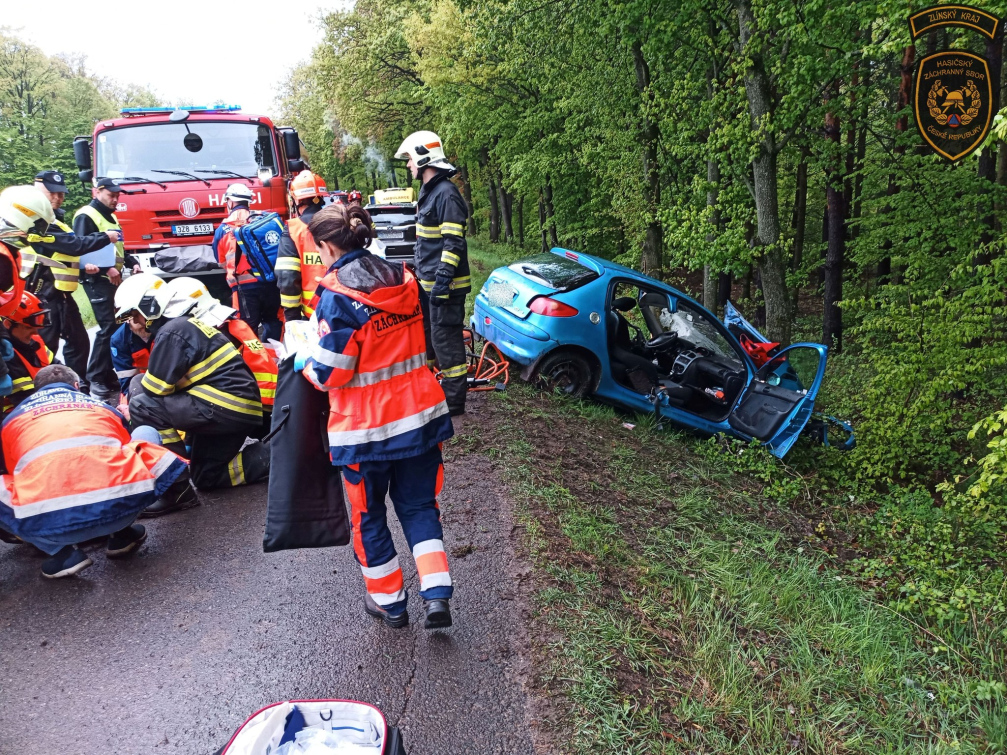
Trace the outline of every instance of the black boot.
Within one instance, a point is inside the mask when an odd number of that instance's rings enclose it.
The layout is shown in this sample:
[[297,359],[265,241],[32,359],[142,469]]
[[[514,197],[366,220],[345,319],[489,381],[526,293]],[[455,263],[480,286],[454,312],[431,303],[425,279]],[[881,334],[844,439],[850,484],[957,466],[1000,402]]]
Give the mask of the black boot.
[[452,626],[452,620],[448,599],[424,600],[425,620],[424,629],[438,629]]
[[199,502],[195,491],[191,484],[188,470],[155,502],[139,514],[139,518],[151,518],[198,506]]
[[389,614],[386,610],[377,605],[368,593],[365,593],[365,611],[373,617],[380,618],[391,628],[402,628],[408,626],[409,620],[407,611],[394,615]]

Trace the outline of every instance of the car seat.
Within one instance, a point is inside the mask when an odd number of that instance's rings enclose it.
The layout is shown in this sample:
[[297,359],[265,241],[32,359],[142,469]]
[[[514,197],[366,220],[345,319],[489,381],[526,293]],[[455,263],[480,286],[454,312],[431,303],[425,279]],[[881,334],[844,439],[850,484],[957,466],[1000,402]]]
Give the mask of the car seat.
[[628,321],[620,312],[627,312],[637,305],[635,299],[627,296],[614,299],[607,315],[607,341],[612,375],[617,382],[640,393],[647,394],[658,385],[659,375],[656,367],[652,361],[632,351],[633,345]]

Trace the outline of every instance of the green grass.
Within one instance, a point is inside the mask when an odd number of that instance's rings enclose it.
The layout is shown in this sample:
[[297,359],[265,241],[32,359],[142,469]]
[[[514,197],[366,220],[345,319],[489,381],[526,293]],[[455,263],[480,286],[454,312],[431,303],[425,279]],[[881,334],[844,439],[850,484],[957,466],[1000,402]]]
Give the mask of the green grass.
[[85,327],[90,328],[97,324],[93,314],[92,308],[82,285],[77,288],[74,292],[73,296],[79,308]]
[[771,487],[731,473],[709,453],[694,454],[698,442],[639,423],[632,431],[621,426],[625,418],[595,404],[566,402],[519,386],[490,398],[487,417],[465,443],[498,458],[516,500],[528,550],[540,576],[536,597],[538,636],[548,638],[539,658],[539,681],[562,702],[560,750],[571,753],[972,753],[1007,753],[1007,714],[1002,693],[1003,667],[978,662],[967,647],[946,647],[946,639],[876,602],[812,536],[773,523],[793,515],[761,492]]
[[475,236],[467,239],[472,283],[472,291],[467,300],[467,312],[471,314],[475,297],[481,289],[492,270],[509,264],[522,257],[535,253],[538,249],[530,246],[523,248],[517,246],[505,244],[491,244],[486,236]]

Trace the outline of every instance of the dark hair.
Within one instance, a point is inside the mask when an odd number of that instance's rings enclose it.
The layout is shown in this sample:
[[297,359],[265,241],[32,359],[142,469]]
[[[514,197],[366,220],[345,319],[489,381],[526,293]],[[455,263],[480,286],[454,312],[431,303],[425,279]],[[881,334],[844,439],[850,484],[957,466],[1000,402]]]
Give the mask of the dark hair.
[[62,364],[53,364],[42,368],[38,371],[33,380],[34,388],[39,389],[55,383],[64,383],[71,386],[78,385],[81,380],[74,370]]
[[316,244],[326,241],[330,242],[340,249],[347,251],[365,246],[372,237],[371,220],[369,213],[361,207],[332,204],[315,213],[309,224],[308,228]]

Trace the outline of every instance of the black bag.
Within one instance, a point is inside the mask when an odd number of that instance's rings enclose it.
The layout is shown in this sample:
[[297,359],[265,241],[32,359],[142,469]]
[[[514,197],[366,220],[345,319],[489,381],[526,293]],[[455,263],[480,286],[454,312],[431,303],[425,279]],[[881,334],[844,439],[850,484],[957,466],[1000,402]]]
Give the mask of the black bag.
[[173,247],[163,248],[154,253],[154,263],[157,268],[164,273],[180,275],[217,271],[222,269],[211,245],[195,245],[197,246]]
[[318,390],[293,368],[293,357],[278,362],[278,377],[269,443],[271,456],[267,511],[263,548],[266,553],[287,549],[341,546],[350,543],[348,520],[338,468],[332,465],[329,457],[326,428],[329,407],[326,393]]

